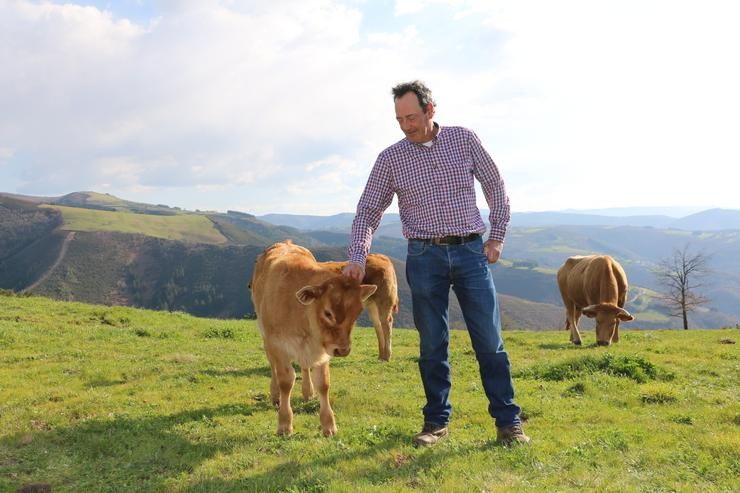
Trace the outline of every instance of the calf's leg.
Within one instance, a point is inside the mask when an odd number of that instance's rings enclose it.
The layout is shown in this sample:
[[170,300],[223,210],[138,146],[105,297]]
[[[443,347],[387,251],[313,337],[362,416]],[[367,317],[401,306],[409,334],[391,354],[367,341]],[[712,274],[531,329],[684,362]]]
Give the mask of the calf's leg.
[[378,341],[379,359],[386,361],[390,360],[390,339],[389,341],[390,332],[388,329],[388,338],[386,335],[386,330],[383,324],[382,318],[379,314],[383,313],[375,302],[370,302],[367,306],[368,313],[373,323]]
[[277,382],[279,390],[278,426],[277,431],[277,435],[288,435],[292,434],[293,430],[292,422],[293,418],[293,414],[290,402],[290,396],[295,380],[295,371],[290,363],[286,364],[278,364],[274,366],[275,375],[277,378]]
[[275,366],[270,360],[271,370],[270,393],[271,402],[275,406],[279,406],[280,400],[280,394],[279,390],[278,379],[275,368]]
[[320,401],[320,420],[322,431],[325,436],[334,436],[337,432],[334,414],[329,401],[329,392],[330,382],[329,363],[327,362],[316,368],[315,376],[317,389]]
[[311,399],[314,395],[314,389],[313,384],[311,378],[311,368],[302,368],[302,374],[301,372],[302,380],[302,395],[304,400],[307,401]]

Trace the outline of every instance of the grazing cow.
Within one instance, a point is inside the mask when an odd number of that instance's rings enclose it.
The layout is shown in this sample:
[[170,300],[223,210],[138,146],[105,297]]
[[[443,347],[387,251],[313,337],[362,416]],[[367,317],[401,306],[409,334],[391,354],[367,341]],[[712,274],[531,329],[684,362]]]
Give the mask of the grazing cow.
[[329,361],[332,356],[347,356],[351,348],[350,336],[354,323],[361,313],[364,301],[376,291],[376,286],[363,284],[321,267],[309,250],[287,241],[269,246],[257,259],[250,287],[257,318],[271,370],[270,394],[273,403],[279,406],[277,434],[289,435],[293,432],[290,396],[295,380],[295,372],[291,363],[296,362],[303,368],[316,368],[316,381],[320,398],[320,423],[325,436],[334,435],[337,430],[328,395],[330,383]]
[[557,272],[557,279],[566,312],[565,330],[570,330],[570,340],[578,346],[582,343],[577,324],[582,314],[596,319],[596,336],[598,345],[608,345],[619,340],[618,328],[620,321],[630,321],[635,319],[624,308],[628,287],[626,275],[619,263],[608,255],[592,255],[569,257]]

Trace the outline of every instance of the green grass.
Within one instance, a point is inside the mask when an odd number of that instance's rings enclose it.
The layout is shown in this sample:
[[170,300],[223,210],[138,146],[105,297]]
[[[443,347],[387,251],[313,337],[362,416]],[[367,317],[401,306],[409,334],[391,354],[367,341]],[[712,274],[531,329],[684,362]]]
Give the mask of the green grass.
[[332,360],[332,399],[340,434],[324,439],[319,428],[317,401],[301,402],[299,381],[294,391],[295,433],[290,439],[275,436],[277,417],[268,397],[270,373],[254,321],[199,319],[183,314],[57,302],[42,298],[0,296],[0,491],[14,492],[31,483],[51,485],[52,491],[220,492],[267,491],[305,492],[394,491],[736,491],[740,469],[740,408],[738,404],[738,346],[738,329],[694,331],[620,331],[621,342],[608,348],[592,346],[593,332],[584,333],[585,347],[570,345],[565,332],[505,332],[505,340],[515,374],[516,396],[526,418],[525,429],[534,441],[528,446],[506,448],[497,445],[467,333],[455,331],[451,339],[454,411],[448,439],[429,449],[412,448],[411,437],[420,428],[423,397],[417,369],[418,336],[414,330],[395,330],[393,359],[388,363],[379,362],[373,329],[357,328],[351,356]]
[[107,231],[140,234],[166,239],[184,241],[197,243],[222,244],[227,242],[226,238],[216,229],[214,225],[205,215],[197,214],[179,214],[166,216],[134,213],[121,211],[107,211],[61,206],[47,206],[57,209],[62,213],[64,222],[62,229],[73,231]]

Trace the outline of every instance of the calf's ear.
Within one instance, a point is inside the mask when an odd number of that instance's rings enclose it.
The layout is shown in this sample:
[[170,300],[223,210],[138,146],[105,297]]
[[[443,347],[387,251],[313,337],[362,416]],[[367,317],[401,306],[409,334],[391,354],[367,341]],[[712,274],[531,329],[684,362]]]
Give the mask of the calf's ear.
[[315,301],[322,294],[322,290],[320,286],[315,286],[307,285],[302,288],[296,292],[296,297],[301,304],[305,305],[309,305]]
[[377,289],[377,285],[367,284],[363,284],[359,287],[361,287],[361,298],[363,302],[367,300],[372,294],[374,294]]

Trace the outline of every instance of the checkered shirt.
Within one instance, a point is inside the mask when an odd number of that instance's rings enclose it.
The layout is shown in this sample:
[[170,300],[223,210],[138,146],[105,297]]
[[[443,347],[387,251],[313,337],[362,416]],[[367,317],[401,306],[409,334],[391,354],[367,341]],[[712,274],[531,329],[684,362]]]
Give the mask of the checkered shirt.
[[473,233],[484,233],[486,229],[476,204],[474,178],[480,182],[490,210],[490,227],[489,239],[503,241],[510,219],[510,207],[503,181],[495,164],[474,132],[462,127],[440,127],[431,147],[411,142],[405,138],[381,152],[374,165],[363,193],[359,201],[352,227],[351,240],[348,250],[348,258],[352,262],[364,265],[372,240],[372,235],[378,227],[383,213],[392,202],[393,194],[397,195],[403,235],[407,238],[431,238],[452,235],[464,236]]

